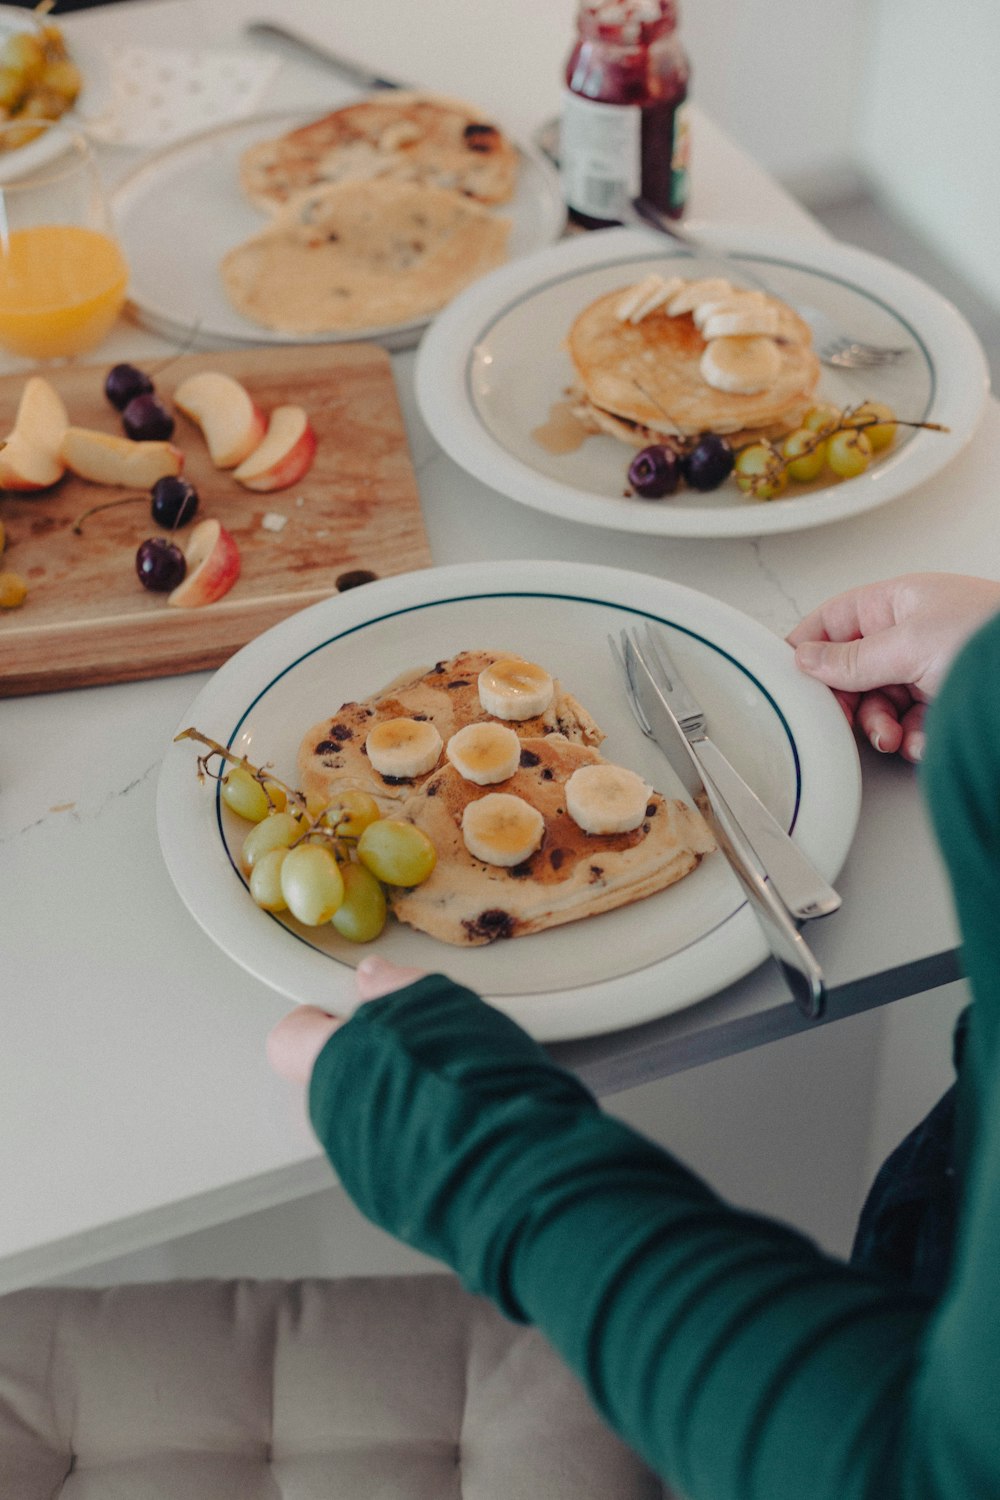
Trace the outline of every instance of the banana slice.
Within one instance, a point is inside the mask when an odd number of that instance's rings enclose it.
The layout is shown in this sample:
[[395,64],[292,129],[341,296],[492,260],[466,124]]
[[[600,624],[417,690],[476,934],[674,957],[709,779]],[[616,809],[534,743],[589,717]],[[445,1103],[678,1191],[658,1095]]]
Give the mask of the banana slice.
[[734,289],[728,281],[722,278],[705,278],[685,283],[667,305],[667,311],[670,316],[678,316],[685,313],[692,313],[699,304],[713,299],[717,300],[733,295]]
[[699,304],[694,310],[692,316],[696,326],[701,330],[709,318],[719,313],[755,309],[774,306],[773,299],[762,291],[744,291],[738,290],[723,298],[711,298]]
[[446,757],[464,779],[481,786],[495,784],[508,779],[520,766],[521,740],[514,731],[492,721],[467,725],[449,738],[446,748]]
[[480,673],[478,683],[480,703],[485,712],[507,721],[523,721],[543,713],[550,703],[554,693],[553,679],[542,667],[514,656],[500,658]]
[[771,338],[754,336],[715,338],[707,344],[700,362],[700,372],[706,383],[716,389],[729,393],[752,394],[765,390],[776,378],[781,368],[781,353]]
[[654,273],[646,277],[626,294],[616,309],[616,316],[620,321],[638,324],[648,314],[667,303],[684,285],[682,278],[675,276],[666,279]]
[[404,779],[424,774],[434,768],[440,756],[443,744],[440,734],[432,722],[405,717],[401,717],[383,721],[375,725],[366,737],[365,748],[371,765],[381,776]]
[[523,862],[540,846],[544,833],[544,820],[540,812],[523,799],[508,793],[489,793],[467,805],[462,818],[462,832],[466,848],[473,857],[487,863],[505,867],[513,867]]
[[575,823],[587,834],[611,834],[631,831],[642,824],[652,789],[635,772],[608,762],[580,767],[571,775],[565,786],[567,810]]
[[772,306],[738,307],[738,308],[718,311],[706,319],[701,328],[702,335],[708,341],[719,338],[735,336],[762,336],[773,338],[780,332],[780,321],[777,309]]

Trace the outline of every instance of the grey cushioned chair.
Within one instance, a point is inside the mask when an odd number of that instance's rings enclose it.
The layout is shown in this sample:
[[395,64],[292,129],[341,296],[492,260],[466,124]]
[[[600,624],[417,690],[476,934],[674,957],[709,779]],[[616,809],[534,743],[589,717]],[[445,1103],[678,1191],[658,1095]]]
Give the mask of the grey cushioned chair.
[[5,1500],[664,1500],[663,1486],[602,1423],[581,1389],[537,1333],[510,1323],[445,1275],[286,1281],[188,1281],[112,1288],[29,1290],[0,1298],[0,1495]]

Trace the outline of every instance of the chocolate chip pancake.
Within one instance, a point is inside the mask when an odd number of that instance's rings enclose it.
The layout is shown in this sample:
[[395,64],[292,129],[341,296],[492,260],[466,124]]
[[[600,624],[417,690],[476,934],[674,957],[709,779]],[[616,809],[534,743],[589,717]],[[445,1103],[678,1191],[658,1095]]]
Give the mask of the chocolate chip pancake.
[[510,223],[456,192],[438,187],[378,178],[366,181],[322,185],[297,195],[270,225],[227,253],[220,264],[223,286],[234,307],[249,320],[282,332],[302,335],[379,328],[412,322],[438,311],[471,281],[504,261]]
[[566,345],[576,371],[580,414],[591,425],[639,447],[668,435],[682,439],[708,432],[744,438],[785,432],[796,426],[813,401],[820,370],[807,324],[790,308],[781,303],[776,340],[781,363],[766,389],[748,395],[718,390],[706,382],[700,366],[707,345],[690,312],[672,316],[662,305],[635,322],[621,318],[619,309],[630,288],[620,287],[591,303],[573,322]]
[[281,209],[294,195],[318,185],[385,177],[452,190],[487,204],[506,203],[513,195],[518,169],[518,152],[504,134],[470,105],[415,92],[381,91],[372,97],[334,111],[310,124],[250,147],[240,160],[240,182],[250,200],[268,213]]
[[[523,739],[520,768],[498,788],[480,787],[464,779],[451,765],[443,764],[405,801],[400,815],[431,837],[438,860],[428,880],[412,890],[393,889],[389,903],[398,919],[445,942],[462,946],[482,945],[498,939],[522,936],[617,908],[658,892],[689,874],[716,844],[702,816],[684,803],[651,791],[642,824],[631,832],[602,835],[584,833],[567,813],[565,784],[576,769],[603,761],[597,749],[557,733]],[[469,802],[497,790],[519,796],[541,812],[545,825],[540,847],[519,865],[506,869],[474,858],[464,844],[461,818]]]
[[[508,654],[499,651],[469,650],[398,679],[383,691],[363,701],[346,703],[332,716],[314,725],[301,742],[298,760],[298,786],[308,797],[322,803],[347,788],[370,792],[384,812],[396,816],[401,805],[434,771],[421,777],[387,778],[373,768],[364,748],[367,735],[376,723],[407,717],[433,722],[445,744],[452,735],[468,724],[489,721],[500,722],[481,708],[478,686],[479,673]],[[580,744],[597,746],[605,735],[584,708],[555,681],[552,701],[543,713],[509,725],[522,738],[538,738],[555,733]]]

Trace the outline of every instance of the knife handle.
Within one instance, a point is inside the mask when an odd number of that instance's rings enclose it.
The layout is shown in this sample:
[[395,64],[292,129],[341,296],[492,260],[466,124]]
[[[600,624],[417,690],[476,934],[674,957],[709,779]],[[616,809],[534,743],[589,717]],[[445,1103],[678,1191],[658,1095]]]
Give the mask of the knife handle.
[[831,914],[840,907],[842,898],[821,875],[712,741],[706,737],[689,741],[706,778],[714,782],[745,833],[758,862],[793,917],[803,921]]
[[789,911],[770,884],[758,871],[750,844],[744,837],[732,811],[716,787],[706,780],[706,785],[717,839],[755,912],[771,951],[801,1012],[811,1020],[821,1018],[825,1007],[825,981],[817,960],[803,939]]

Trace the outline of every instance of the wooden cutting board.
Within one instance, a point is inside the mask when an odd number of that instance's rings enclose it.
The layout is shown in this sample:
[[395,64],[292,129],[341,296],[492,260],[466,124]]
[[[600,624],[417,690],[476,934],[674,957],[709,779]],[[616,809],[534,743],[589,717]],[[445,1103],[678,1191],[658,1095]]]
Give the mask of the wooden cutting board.
[[[0,611],[0,697],[161,676],[217,667],[242,645],[290,614],[335,592],[343,575],[360,568],[382,577],[431,565],[431,559],[389,357],[379,346],[360,344],[278,347],[186,355],[151,373],[165,403],[183,379],[200,370],[221,370],[240,380],[265,412],[282,403],[304,406],[319,438],[315,462],[306,477],[288,489],[267,494],[251,493],[212,465],[198,427],[178,412],[173,442],[186,452],[184,473],[200,493],[197,520],[214,515],[235,537],[241,553],[241,579],[219,602],[199,608],[179,609],[140,586],[134,563],[136,548],[148,536],[165,534],[151,519],[149,498],[91,515],[77,536],[72,524],[89,506],[133,492],[100,487],[67,474],[54,489],[30,497],[0,492],[0,513],[9,541],[0,565],[27,578],[30,592],[20,609]],[[102,394],[107,364],[45,372],[64,399],[72,424],[121,434],[120,416]],[[0,433],[11,429],[23,385],[23,377],[0,377]],[[280,532],[261,525],[266,515],[287,517]],[[184,549],[189,527],[177,531],[174,539]]]

